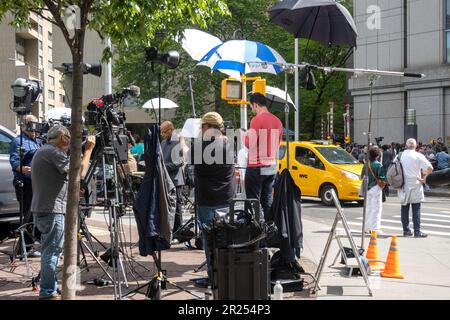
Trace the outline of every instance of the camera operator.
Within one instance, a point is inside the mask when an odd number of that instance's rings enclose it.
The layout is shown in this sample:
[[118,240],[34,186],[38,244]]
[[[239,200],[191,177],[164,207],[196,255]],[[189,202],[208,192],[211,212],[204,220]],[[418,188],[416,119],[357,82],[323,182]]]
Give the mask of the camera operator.
[[[32,201],[31,210],[34,216],[36,227],[42,233],[41,238],[42,243],[41,264],[41,275],[39,299],[44,300],[52,300],[59,299],[57,292],[56,271],[58,260],[63,248],[64,234],[64,224],[67,201],[68,185],[68,175],[70,159],[68,153],[71,137],[70,131],[65,127],[60,125],[52,127],[48,133],[48,144],[45,145],[36,152],[32,165],[32,182],[34,193]],[[80,170],[80,174],[83,179],[87,171],[91,155],[95,145],[95,136],[88,136],[86,142]]]
[[[23,214],[23,219],[24,223],[28,223],[32,222],[32,216],[30,213],[30,209],[33,195],[31,177],[31,166],[33,157],[36,152],[42,145],[42,141],[37,138],[36,132],[28,130],[29,124],[39,120],[33,115],[26,115],[21,126],[21,136],[17,136],[11,143],[9,152],[10,158],[9,158],[14,176],[13,184],[14,184],[17,200],[21,203]],[[29,257],[39,256],[39,251],[32,251],[32,247],[34,240],[28,235],[24,237]],[[19,148],[22,147],[22,153],[23,157],[22,162],[22,174],[21,172],[20,153]],[[23,189],[23,203],[21,195]],[[22,184],[22,191],[21,188],[21,182]],[[37,233],[36,236],[39,238]]]

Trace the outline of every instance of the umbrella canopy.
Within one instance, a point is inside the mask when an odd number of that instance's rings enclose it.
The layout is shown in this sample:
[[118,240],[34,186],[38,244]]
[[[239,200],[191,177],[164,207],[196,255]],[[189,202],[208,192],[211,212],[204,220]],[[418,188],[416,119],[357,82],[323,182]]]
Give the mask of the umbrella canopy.
[[72,110],[69,108],[61,107],[57,107],[49,110],[47,112],[45,116],[46,120],[59,120],[62,118],[69,118],[70,120]]
[[287,63],[280,54],[272,48],[262,43],[253,41],[243,40],[230,40],[213,48],[199,61],[198,65],[202,65],[210,67],[213,70],[218,70],[224,73],[231,75],[237,79],[240,79],[240,74],[257,73],[266,73],[277,74],[282,71],[282,67],[277,65],[258,63],[256,62],[266,62],[283,64]]
[[270,86],[266,86],[266,98],[269,105],[269,107],[271,103],[276,103],[285,104],[286,102],[286,97],[287,95],[287,101],[289,105],[290,109],[292,109],[296,110],[296,107],[289,95],[289,94],[286,95],[286,91],[280,89],[275,87]]
[[284,0],[272,7],[269,12],[270,21],[280,26],[291,33],[297,38],[301,38],[312,39],[323,43],[327,45],[346,45],[356,46],[357,28],[351,15],[345,7],[333,0]]
[[190,55],[193,60],[198,61],[206,55],[209,51],[222,43],[220,39],[208,33],[199,30],[193,29],[185,29],[183,33],[183,38],[181,41],[182,48]]
[[[177,104],[170,100],[165,98],[161,98],[161,109],[171,109],[180,107]],[[142,107],[142,108],[147,109],[158,109],[159,107],[159,98],[154,98],[152,99],[147,101]]]

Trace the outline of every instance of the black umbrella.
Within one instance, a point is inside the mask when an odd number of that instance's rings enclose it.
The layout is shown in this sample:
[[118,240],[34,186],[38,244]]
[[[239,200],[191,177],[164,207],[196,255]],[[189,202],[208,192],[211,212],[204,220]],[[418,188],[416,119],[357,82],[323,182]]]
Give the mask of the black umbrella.
[[343,6],[333,0],[284,0],[272,7],[269,11],[270,22],[280,26],[291,33],[297,38],[303,38],[316,40],[330,46],[335,45],[345,45],[356,46],[356,41],[357,33],[356,26],[352,17],[348,10]]

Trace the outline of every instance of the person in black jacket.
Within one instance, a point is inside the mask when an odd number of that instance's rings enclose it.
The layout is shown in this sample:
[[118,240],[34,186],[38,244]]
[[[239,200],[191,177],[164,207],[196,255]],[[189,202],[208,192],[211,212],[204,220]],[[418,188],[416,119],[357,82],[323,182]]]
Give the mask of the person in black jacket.
[[[189,149],[183,137],[180,138],[180,143],[189,163],[194,165],[194,177],[196,193],[196,199],[199,221],[206,226],[210,226],[215,216],[219,214],[220,209],[227,208],[234,197],[235,191],[235,180],[234,149],[230,140],[229,142],[224,134],[224,125],[222,117],[217,112],[209,112],[202,117],[202,137],[195,140]],[[207,260],[208,273],[210,276],[210,264],[209,249],[203,232],[204,248]]]
[[182,189],[185,184],[183,171],[184,161],[178,139],[174,134],[175,128],[171,121],[166,121],[162,123],[160,128],[162,140],[161,145],[165,165],[170,176],[176,188],[176,208],[173,232],[174,234],[179,229],[182,224]]

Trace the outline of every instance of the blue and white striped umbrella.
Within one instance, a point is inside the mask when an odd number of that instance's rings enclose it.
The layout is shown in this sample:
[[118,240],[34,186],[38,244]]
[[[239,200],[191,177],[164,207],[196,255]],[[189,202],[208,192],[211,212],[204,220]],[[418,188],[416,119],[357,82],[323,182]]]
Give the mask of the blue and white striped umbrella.
[[197,65],[209,66],[213,70],[218,70],[222,72],[233,76],[239,79],[241,74],[258,73],[266,73],[277,74],[284,70],[281,66],[271,64],[257,63],[262,62],[285,64],[286,62],[280,54],[272,48],[260,42],[244,40],[231,40],[218,45],[209,51],[204,57],[200,59]]

